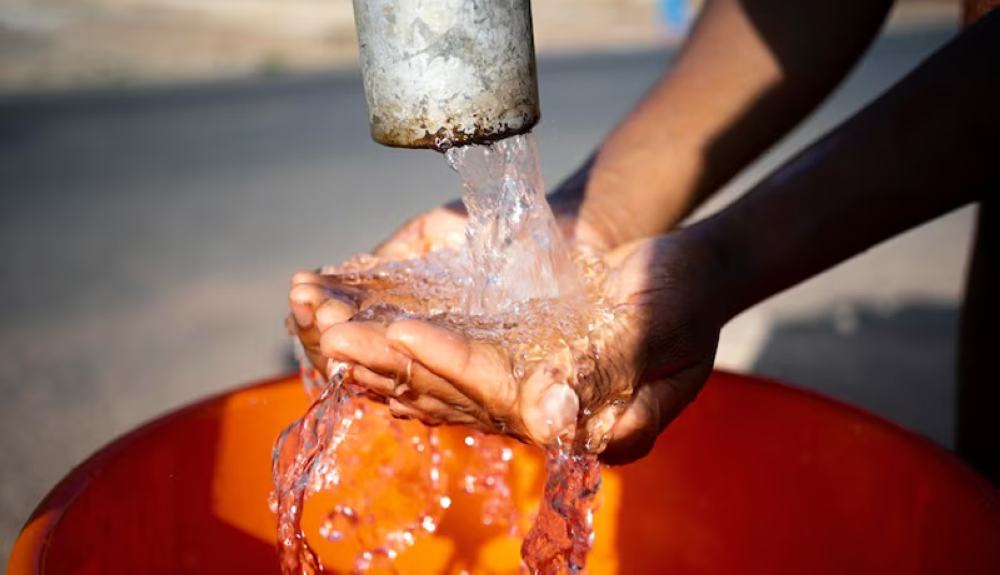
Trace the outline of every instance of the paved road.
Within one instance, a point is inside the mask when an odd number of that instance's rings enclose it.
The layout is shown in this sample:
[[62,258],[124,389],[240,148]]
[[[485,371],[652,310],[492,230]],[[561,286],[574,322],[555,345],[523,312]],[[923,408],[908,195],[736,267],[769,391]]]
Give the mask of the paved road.
[[[356,73],[128,94],[94,95],[0,102],[0,460],[0,555],[6,556],[16,531],[37,501],[70,467],[116,435],[157,414],[198,397],[284,369],[289,360],[282,325],[287,277],[295,270],[338,261],[373,244],[407,216],[459,194],[459,182],[435,153],[384,149],[368,140],[360,79]],[[955,313],[972,215],[965,209],[889,243],[742,316],[726,330],[719,364],[780,376],[858,402],[946,443],[951,440],[952,370]],[[670,61],[671,53],[632,53],[541,61],[540,72],[544,120],[537,132],[545,175],[553,183],[584,156]],[[865,103],[951,36],[950,29],[899,32],[883,38],[858,72],[827,106],[761,165],[771,165]],[[722,195],[728,200],[762,173],[757,168]]]

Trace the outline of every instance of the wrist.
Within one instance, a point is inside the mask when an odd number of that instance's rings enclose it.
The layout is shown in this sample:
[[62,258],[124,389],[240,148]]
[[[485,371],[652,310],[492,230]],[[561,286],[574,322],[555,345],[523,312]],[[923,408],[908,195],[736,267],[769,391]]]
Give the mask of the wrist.
[[566,237],[605,252],[613,250],[634,238],[627,234],[621,222],[627,220],[620,215],[620,206],[610,201],[607,195],[596,190],[593,184],[593,168],[595,159],[591,157],[575,172],[564,181],[547,198],[558,224]]
[[673,229],[696,207],[703,195],[699,190],[702,172],[699,156],[681,152],[677,146],[653,147],[647,143],[624,149],[620,142],[609,141],[549,197],[557,216],[568,214],[569,235],[608,250],[613,249],[633,241],[656,237]]
[[734,254],[731,249],[731,244],[725,234],[708,220],[690,226],[670,235],[685,253],[688,263],[684,280],[689,282],[698,293],[694,299],[697,303],[698,311],[703,321],[707,321],[720,328],[746,309],[741,291],[743,286],[748,285],[744,259],[738,253]]

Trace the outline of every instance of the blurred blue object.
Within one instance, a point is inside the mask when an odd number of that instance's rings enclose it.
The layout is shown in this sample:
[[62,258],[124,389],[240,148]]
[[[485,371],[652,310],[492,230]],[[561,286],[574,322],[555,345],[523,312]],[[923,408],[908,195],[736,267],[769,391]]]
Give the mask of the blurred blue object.
[[661,20],[665,25],[670,35],[679,37],[686,35],[694,19],[695,10],[693,9],[691,0],[660,0],[658,13]]

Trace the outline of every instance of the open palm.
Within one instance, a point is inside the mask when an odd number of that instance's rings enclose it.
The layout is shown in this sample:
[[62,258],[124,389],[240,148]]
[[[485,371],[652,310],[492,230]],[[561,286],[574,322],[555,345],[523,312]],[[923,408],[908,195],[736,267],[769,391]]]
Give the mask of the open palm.
[[[567,436],[592,439],[591,448],[604,449],[603,434],[608,437],[604,458],[611,463],[627,462],[647,453],[661,430],[695,396],[711,370],[720,325],[704,312],[708,290],[700,254],[668,237],[629,244],[608,255],[613,271],[605,299],[617,308],[616,320],[609,326],[590,376],[568,386],[565,369],[538,368],[516,378],[508,352],[499,344],[473,339],[425,320],[405,320],[386,325],[375,322],[336,323],[321,330],[317,352],[322,358],[353,363],[355,382],[387,399],[391,412],[400,417],[416,417],[429,424],[445,423],[466,425],[544,445]],[[335,300],[339,315],[357,311],[349,297]],[[555,358],[539,365],[566,365]],[[585,422],[587,429],[577,429],[578,422]]]

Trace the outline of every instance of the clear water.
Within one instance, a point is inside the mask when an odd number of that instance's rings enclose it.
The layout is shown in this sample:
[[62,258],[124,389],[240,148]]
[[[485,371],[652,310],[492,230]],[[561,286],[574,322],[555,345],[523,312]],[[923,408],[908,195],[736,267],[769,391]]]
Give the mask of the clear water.
[[[342,288],[356,294],[362,311],[352,320],[390,322],[405,318],[421,318],[507,350],[515,379],[520,382],[540,368],[560,375],[577,424],[545,449],[547,477],[541,507],[522,545],[523,570],[541,574],[582,571],[593,540],[593,511],[600,484],[600,469],[596,455],[606,442],[612,426],[631,389],[611,389],[609,374],[597,369],[596,359],[605,353],[605,341],[615,321],[615,312],[601,299],[607,271],[599,255],[563,240],[544,195],[533,138],[527,134],[485,146],[449,149],[448,161],[463,178],[463,199],[469,214],[466,248],[458,251],[439,251],[409,262],[382,262],[368,255],[355,258],[336,269]],[[320,491],[334,491],[338,501],[320,530],[322,536],[335,541],[351,536],[364,550],[354,563],[356,573],[391,564],[393,558],[423,534],[433,532],[449,505],[436,429],[402,424],[351,386],[350,365],[336,364],[329,382],[303,367],[304,383],[315,399],[308,412],[281,435],[275,444],[273,510],[277,513],[283,574],[317,574],[323,567],[309,547],[300,526],[305,499]],[[465,441],[475,454],[462,474],[465,491],[485,495],[482,521],[505,526],[516,536],[522,523],[507,484],[512,452],[498,438],[472,432]],[[409,504],[386,509],[379,508],[380,495],[391,491],[403,495]],[[377,440],[386,441],[383,455],[352,447]]]
[[538,298],[576,298],[580,293],[581,280],[573,267],[570,252],[546,201],[533,136],[512,137],[489,146],[469,146],[449,149],[446,154],[449,164],[463,177],[463,202],[468,212],[469,223],[466,229],[470,287],[469,314],[493,316],[520,302]]

